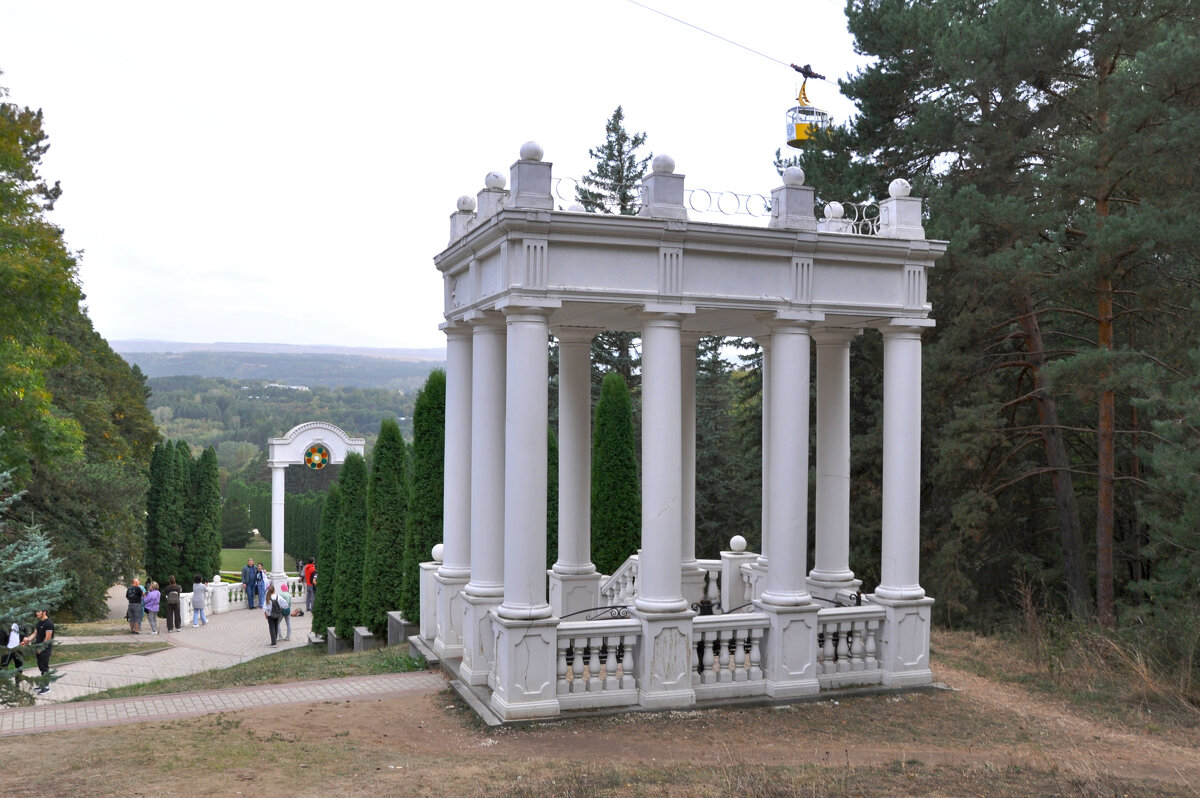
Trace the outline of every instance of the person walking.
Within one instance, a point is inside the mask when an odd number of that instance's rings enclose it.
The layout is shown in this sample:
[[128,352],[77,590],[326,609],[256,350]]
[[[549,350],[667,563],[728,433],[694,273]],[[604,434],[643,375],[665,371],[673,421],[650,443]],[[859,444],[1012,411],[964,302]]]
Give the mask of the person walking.
[[206,598],[208,590],[207,586],[202,580],[201,575],[195,574],[193,582],[192,602],[193,616],[192,628],[198,628],[199,626],[208,624],[205,612],[206,602]]
[[276,647],[277,643],[280,617],[283,617],[283,612],[275,599],[275,591],[272,585],[267,591],[263,607],[265,616],[268,623],[271,647]]
[[256,595],[256,588],[255,581],[257,570],[253,558],[249,558],[247,564],[242,568],[241,575],[243,589],[245,593],[247,602],[247,609],[254,609],[257,605],[255,601]]
[[11,625],[7,638],[7,644],[0,661],[0,669],[8,669],[10,662],[19,672],[24,666],[24,661],[22,649],[22,632],[21,625],[15,620]]
[[315,558],[309,558],[302,572],[305,589],[305,610],[311,613],[314,605],[316,585],[315,584],[315,577],[316,569]]
[[48,676],[50,658],[52,650],[55,625],[48,615],[47,609],[38,609],[35,614],[38,620],[34,635],[25,637],[22,643],[27,644],[33,642],[40,675],[41,684],[36,691],[38,695],[44,695],[50,692]]
[[151,630],[150,634],[158,636],[157,617],[160,607],[161,593],[157,582],[152,581],[148,584],[148,588],[143,602]]
[[255,589],[258,605],[265,608],[266,595],[269,585],[269,581],[261,563],[256,566],[254,578]]
[[145,595],[138,579],[134,578],[126,593],[128,605],[126,618],[129,623],[131,634],[139,634],[144,611],[143,600]]
[[286,635],[281,638],[285,642],[290,640],[291,630],[291,599],[289,591],[288,583],[284,581],[276,595],[276,601],[279,605],[282,611],[282,617],[286,624]]
[[167,624],[167,632],[180,632],[181,628],[180,598],[182,590],[174,575],[170,575],[168,584],[163,591],[163,601],[165,605]]

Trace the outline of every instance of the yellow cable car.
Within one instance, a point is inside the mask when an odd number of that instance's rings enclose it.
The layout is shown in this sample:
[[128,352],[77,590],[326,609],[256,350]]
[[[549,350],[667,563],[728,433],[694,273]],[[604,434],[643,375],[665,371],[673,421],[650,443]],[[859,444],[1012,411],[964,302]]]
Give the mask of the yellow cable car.
[[831,118],[829,114],[813,106],[806,95],[807,76],[800,89],[797,99],[798,105],[787,111],[786,118],[786,137],[788,146],[799,149],[803,147],[803,142],[812,137],[815,132],[827,128],[831,122]]

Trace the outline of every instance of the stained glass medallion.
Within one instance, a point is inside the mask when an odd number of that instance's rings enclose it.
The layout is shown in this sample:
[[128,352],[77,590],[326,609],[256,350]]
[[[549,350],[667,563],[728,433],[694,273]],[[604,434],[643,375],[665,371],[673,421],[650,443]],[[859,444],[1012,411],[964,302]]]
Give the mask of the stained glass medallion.
[[331,453],[325,445],[320,443],[315,443],[307,448],[305,452],[304,462],[307,467],[315,470],[319,470],[323,468],[331,462]]

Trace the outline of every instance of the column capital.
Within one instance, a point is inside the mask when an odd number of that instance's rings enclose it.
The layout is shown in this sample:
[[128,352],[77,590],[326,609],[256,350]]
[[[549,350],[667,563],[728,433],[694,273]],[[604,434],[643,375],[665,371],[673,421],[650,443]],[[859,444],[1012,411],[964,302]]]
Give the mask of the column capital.
[[550,315],[559,305],[548,305],[522,298],[514,297],[505,304],[496,309],[504,315],[509,323],[515,320],[539,320],[544,323],[548,323]]
[[878,325],[879,330],[885,338],[905,338],[920,337],[925,329],[936,327],[936,320],[927,318],[894,318]]
[[446,334],[447,338],[454,339],[459,339],[469,337],[471,331],[469,325],[460,319],[448,320],[440,324],[439,328]]
[[464,316],[464,322],[468,329],[472,331],[482,328],[491,327],[503,327],[505,322],[504,314],[493,310],[477,310],[470,312]]
[[847,345],[863,333],[861,328],[849,328],[818,326],[814,326],[810,333],[814,341],[818,346],[829,345]]
[[800,311],[779,311],[770,313],[761,314],[757,317],[759,321],[767,326],[772,334],[785,333],[789,330],[800,329],[808,330],[812,328],[814,324],[825,320],[825,314],[820,312]]
[[657,321],[681,323],[683,319],[694,314],[696,309],[694,305],[647,303],[642,307],[639,315],[644,324]]
[[591,341],[600,330],[595,328],[561,326],[551,327],[551,333],[562,343],[586,343],[590,344]]

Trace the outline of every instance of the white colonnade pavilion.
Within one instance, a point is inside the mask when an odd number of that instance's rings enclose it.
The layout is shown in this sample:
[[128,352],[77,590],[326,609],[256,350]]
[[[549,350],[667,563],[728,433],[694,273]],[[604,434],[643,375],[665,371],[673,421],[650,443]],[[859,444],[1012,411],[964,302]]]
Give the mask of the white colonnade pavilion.
[[[683,707],[721,698],[785,699],[855,685],[909,686],[929,683],[929,605],[919,580],[921,334],[931,325],[925,275],[946,245],[924,239],[920,199],[908,197],[906,181],[895,180],[874,224],[846,222],[837,203],[829,203],[820,221],[801,169],[791,167],[771,196],[767,227],[692,221],[688,217],[684,179],[661,154],[643,183],[641,215],[617,216],[556,209],[551,166],[536,143],[527,142],[506,178],[491,172],[477,197],[461,197],[451,220],[451,245],[434,259],[444,278],[447,360],[444,533],[440,560],[423,564],[420,638],[500,720],[552,717],[564,711],[605,707]],[[717,560],[698,560],[695,553],[695,369],[697,340],[710,335],[753,337],[764,347],[762,552],[727,551]],[[636,331],[642,337],[641,550],[614,575],[597,574],[590,555],[590,339],[605,329]],[[884,344],[881,584],[859,602],[850,555],[850,347],[867,327],[881,331]],[[546,572],[548,336],[559,340],[558,561]],[[809,405],[812,351],[816,362],[815,558],[808,570]],[[699,616],[692,606],[706,597],[739,612]],[[579,611],[604,606],[628,608],[597,615]]]

